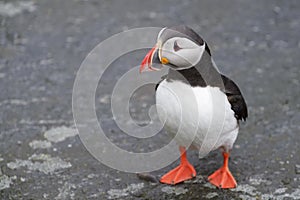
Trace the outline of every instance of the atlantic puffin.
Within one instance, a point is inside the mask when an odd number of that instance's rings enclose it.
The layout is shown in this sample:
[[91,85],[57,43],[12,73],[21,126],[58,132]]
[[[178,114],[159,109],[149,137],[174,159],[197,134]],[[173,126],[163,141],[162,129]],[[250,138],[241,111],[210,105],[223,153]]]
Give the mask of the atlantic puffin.
[[192,29],[183,25],[168,28],[164,28],[159,32],[155,46],[149,52],[142,61],[140,68],[140,72],[145,71],[147,65],[149,71],[159,70],[152,65],[156,62],[165,67],[169,67],[168,74],[156,85],[156,97],[157,111],[159,117],[164,123],[164,127],[168,133],[174,136],[179,146],[180,153],[180,165],[167,173],[161,177],[160,182],[173,185],[190,179],[196,176],[196,172],[193,166],[189,163],[186,153],[187,148],[195,148],[199,150],[199,158],[203,157],[213,150],[221,149],[224,159],[223,166],[208,177],[208,181],[212,184],[220,188],[235,188],[238,184],[228,168],[229,156],[237,137],[239,129],[239,120],[245,120],[248,116],[247,106],[239,88],[232,80],[219,72],[212,58],[211,52],[206,42]]

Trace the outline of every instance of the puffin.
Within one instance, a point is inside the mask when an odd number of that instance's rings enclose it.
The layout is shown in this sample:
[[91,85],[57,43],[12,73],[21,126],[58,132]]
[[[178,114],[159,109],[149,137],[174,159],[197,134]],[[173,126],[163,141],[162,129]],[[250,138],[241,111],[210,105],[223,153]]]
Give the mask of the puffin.
[[[189,149],[197,149],[199,152],[199,157],[202,158],[212,151],[220,149],[223,156],[223,165],[207,178],[209,182],[219,188],[235,188],[237,183],[228,166],[230,154],[239,131],[239,122],[242,120],[246,121],[248,114],[246,103],[238,86],[229,78],[219,72],[213,59],[208,45],[195,31],[184,25],[170,27],[165,27],[158,34],[156,43],[143,59],[139,69],[140,73],[146,71],[154,71],[159,70],[164,67],[168,67],[168,72],[155,87],[155,95],[158,117],[164,124],[164,128],[170,135],[174,136],[176,141],[179,146],[180,156],[180,164],[160,178],[161,183],[173,185],[180,183],[193,178],[197,175],[194,166],[188,161],[186,151]],[[154,63],[160,64],[161,68],[154,67]]]

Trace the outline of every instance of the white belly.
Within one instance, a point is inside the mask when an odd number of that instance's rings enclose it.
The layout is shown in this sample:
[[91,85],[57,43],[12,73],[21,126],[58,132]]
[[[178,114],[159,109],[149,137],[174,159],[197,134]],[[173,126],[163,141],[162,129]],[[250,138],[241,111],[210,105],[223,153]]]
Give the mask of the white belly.
[[192,87],[180,81],[175,81],[169,82],[165,80],[160,83],[160,84],[156,92],[156,100],[158,116],[162,122],[165,122],[165,127],[169,133],[173,135],[179,145],[187,147],[191,145],[199,150],[199,156],[203,157],[211,151],[223,146],[227,150],[231,149],[236,139],[238,132],[238,124],[230,105],[225,94],[216,87]]

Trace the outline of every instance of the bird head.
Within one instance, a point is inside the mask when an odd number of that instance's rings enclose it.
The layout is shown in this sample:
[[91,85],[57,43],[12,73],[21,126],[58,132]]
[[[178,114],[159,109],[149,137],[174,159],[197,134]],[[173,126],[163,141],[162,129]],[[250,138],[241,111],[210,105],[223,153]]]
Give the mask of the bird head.
[[155,57],[163,66],[168,66],[175,70],[181,70],[190,68],[196,65],[201,59],[204,52],[207,51],[210,56],[209,49],[205,41],[195,32],[191,28],[182,25],[169,28],[163,28],[159,33],[157,38],[157,42],[153,48],[149,51],[143,60],[140,67],[140,72],[142,72],[147,66],[150,71],[159,70],[159,69],[152,66]]

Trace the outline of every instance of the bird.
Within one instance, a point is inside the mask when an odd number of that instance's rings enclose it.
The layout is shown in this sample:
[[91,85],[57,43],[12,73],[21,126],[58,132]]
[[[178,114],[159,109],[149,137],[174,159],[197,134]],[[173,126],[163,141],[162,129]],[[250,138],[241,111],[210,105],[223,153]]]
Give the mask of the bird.
[[[180,156],[180,164],[160,178],[161,183],[173,185],[180,183],[193,178],[197,175],[194,166],[188,161],[186,151],[189,149],[198,149],[200,158],[204,157],[210,152],[214,150],[220,149],[223,156],[223,165],[207,178],[209,182],[219,188],[233,188],[237,187],[237,183],[228,166],[230,154],[239,131],[239,125],[242,120],[246,121],[248,114],[247,106],[244,98],[236,83],[218,71],[209,47],[206,41],[192,29],[185,25],[162,28],[158,34],[156,43],[152,49],[148,52],[142,61],[139,69],[141,73],[145,71],[154,71],[159,70],[164,67],[169,67],[168,72],[156,86],[155,96],[157,107],[157,113],[160,120],[164,122],[164,128],[170,135],[174,136],[176,141],[179,146]],[[153,63],[158,63],[162,68],[153,67]]]

